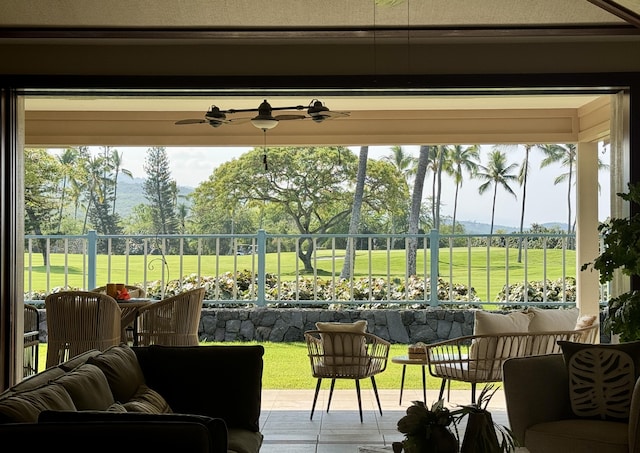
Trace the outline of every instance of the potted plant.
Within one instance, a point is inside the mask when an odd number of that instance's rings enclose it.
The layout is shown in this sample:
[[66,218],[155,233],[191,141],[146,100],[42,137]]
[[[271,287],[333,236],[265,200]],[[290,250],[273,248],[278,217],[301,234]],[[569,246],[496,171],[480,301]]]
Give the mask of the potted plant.
[[[637,213],[627,218],[612,218],[600,224],[598,229],[603,241],[603,247],[599,256],[591,262],[582,265],[581,270],[592,268],[600,272],[599,279],[601,284],[605,284],[613,280],[614,272],[619,269],[624,275],[637,278],[640,274],[640,214]],[[632,290],[609,299],[603,326],[606,331],[620,336],[620,340],[624,342],[640,340],[640,291]],[[630,184],[628,185],[629,193],[617,193],[621,198],[631,203],[640,205],[640,184]]]
[[454,424],[454,416],[444,404],[444,400],[440,399],[433,404],[429,410],[423,401],[413,401],[412,406],[407,408],[406,415],[397,422],[397,429],[406,436],[402,442],[394,442],[392,446],[395,453],[403,452],[408,453],[458,453],[458,437],[448,428]]
[[[517,442],[511,431],[506,427],[495,423],[492,418],[491,414],[487,408],[490,401],[497,390],[493,385],[486,385],[480,393],[476,402],[469,405],[461,406],[459,410],[453,411],[454,418],[454,422],[456,426],[465,418],[467,419],[465,434],[461,446],[460,453],[508,453],[514,451],[517,444]],[[497,438],[499,432],[501,439]]]

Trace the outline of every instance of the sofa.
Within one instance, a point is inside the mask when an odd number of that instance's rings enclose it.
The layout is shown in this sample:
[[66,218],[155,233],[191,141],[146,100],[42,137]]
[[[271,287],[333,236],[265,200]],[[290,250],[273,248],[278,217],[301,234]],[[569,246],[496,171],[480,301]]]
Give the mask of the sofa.
[[103,351],[91,350],[24,380],[0,394],[0,438],[4,445],[13,445],[38,451],[103,451],[170,452],[257,453],[264,439],[259,429],[264,348],[260,345],[222,346],[164,346],[132,347],[122,344]]
[[[634,379],[630,386],[630,403],[628,407],[628,417],[624,419],[613,419],[592,414],[582,415],[575,413],[570,394],[570,375],[565,357],[561,354],[551,354],[542,356],[511,358],[505,361],[503,367],[505,401],[510,428],[520,445],[527,448],[530,453],[640,453],[640,380]],[[592,407],[599,392],[587,392],[587,401]],[[611,399],[619,399],[620,395],[608,394]]]

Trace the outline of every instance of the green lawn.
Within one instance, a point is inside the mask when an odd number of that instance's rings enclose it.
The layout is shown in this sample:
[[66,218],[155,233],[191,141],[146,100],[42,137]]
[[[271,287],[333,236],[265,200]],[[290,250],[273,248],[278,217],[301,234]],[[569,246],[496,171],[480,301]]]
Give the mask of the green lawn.
[[[316,381],[312,376],[305,343],[279,343],[265,342],[261,343],[265,349],[263,379],[263,389],[315,389]],[[381,374],[376,376],[376,383],[379,389],[400,389],[402,366],[391,362],[391,357],[399,355],[407,355],[407,345],[395,344],[391,346],[387,369]],[[419,366],[407,366],[405,382],[405,388],[414,389],[422,389],[422,382]],[[44,370],[46,361],[46,344],[40,344],[39,357],[39,370]],[[354,383],[350,380],[337,380],[335,389],[354,389]],[[427,385],[429,389],[439,389],[441,380],[430,376],[427,371]],[[466,389],[470,388],[468,384],[452,382],[451,389]],[[235,342],[227,342],[225,343],[201,343],[205,345],[221,344],[225,345],[258,344],[254,342],[243,343]],[[370,379],[361,380],[361,388],[366,389],[372,388]],[[327,381],[322,384],[324,388],[328,388],[331,382]]]
[[[195,273],[211,276],[246,269],[257,273],[257,258],[251,255],[237,256],[167,256],[168,269],[163,267],[159,257],[154,255],[147,256],[147,261],[140,255],[129,256],[127,261],[124,256],[111,256],[99,255],[97,261],[97,282],[103,284],[108,281],[134,284],[162,279],[168,280]],[[492,301],[505,283],[508,269],[510,284],[523,281],[525,274],[525,261],[517,263],[517,249],[510,247],[508,259],[505,248],[492,247],[487,258],[487,247],[442,249],[439,256],[439,271],[442,278],[458,284],[470,285],[475,288],[481,300]],[[47,284],[47,269],[42,264],[42,258],[40,254],[25,255],[25,289],[39,291],[58,286],[84,287],[83,279],[86,272],[86,257],[81,254],[64,255],[55,253],[50,255],[50,276]],[[404,250],[376,250],[371,252],[359,251],[356,258],[355,278],[367,277],[370,269],[374,277],[404,278],[406,269]],[[542,281],[545,260],[547,279],[557,279],[563,275],[563,259],[561,250],[552,249],[545,252],[539,248],[527,251],[526,261],[527,265],[526,274],[529,281]],[[266,258],[266,272],[280,275],[282,279],[294,278],[297,272],[302,273],[302,265],[293,252],[284,252],[279,254],[269,253]],[[313,264],[317,271],[318,276],[326,279],[339,278],[343,260],[343,255],[332,255],[330,250],[319,250]],[[423,273],[430,260],[430,252],[419,251],[417,258],[418,274]],[[575,276],[575,251],[566,251],[566,275]]]

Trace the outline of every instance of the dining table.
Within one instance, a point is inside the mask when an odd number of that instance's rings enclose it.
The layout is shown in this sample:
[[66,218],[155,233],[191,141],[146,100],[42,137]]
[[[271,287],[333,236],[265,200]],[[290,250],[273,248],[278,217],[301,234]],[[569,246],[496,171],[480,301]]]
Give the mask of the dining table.
[[154,300],[149,298],[133,298],[126,300],[117,300],[119,306],[121,310],[121,327],[122,331],[121,336],[121,341],[125,343],[137,346],[138,340],[138,313],[140,309],[154,302]]

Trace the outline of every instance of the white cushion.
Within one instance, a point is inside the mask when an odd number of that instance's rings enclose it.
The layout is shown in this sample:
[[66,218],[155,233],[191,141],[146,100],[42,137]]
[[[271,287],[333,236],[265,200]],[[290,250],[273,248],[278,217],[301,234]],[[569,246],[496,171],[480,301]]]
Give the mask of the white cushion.
[[474,335],[487,335],[503,333],[524,333],[528,332],[530,322],[533,317],[533,313],[527,313],[514,311],[507,314],[494,313],[478,310],[474,316]]
[[545,332],[566,331],[570,331],[575,329],[579,314],[579,308],[563,309],[542,309],[534,307],[527,308],[527,313],[530,313],[534,315],[529,324],[529,332]]

